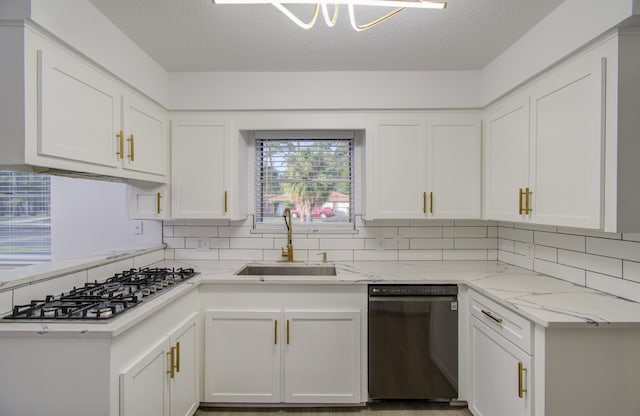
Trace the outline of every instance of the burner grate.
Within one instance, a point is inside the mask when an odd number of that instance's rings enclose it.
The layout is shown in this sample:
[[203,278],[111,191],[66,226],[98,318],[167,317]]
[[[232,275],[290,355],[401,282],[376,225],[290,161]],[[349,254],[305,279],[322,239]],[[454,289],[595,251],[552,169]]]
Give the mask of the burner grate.
[[134,307],[143,301],[192,277],[197,274],[193,268],[143,268],[128,270],[118,273],[102,282],[87,282],[84,286],[70,290],[57,296],[47,295],[44,300],[33,300],[28,304],[14,306],[11,314],[3,318],[5,319],[50,320],[108,320]]

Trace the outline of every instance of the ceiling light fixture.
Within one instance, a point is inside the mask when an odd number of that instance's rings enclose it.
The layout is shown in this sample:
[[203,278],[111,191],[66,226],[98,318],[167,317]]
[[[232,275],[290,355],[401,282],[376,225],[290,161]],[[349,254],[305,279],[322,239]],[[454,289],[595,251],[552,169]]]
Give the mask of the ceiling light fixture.
[[[406,8],[415,8],[444,9],[448,3],[442,2],[422,0],[335,0],[330,3],[333,5],[333,12],[331,17],[326,3],[313,0],[211,0],[215,4],[271,4],[279,10],[298,26],[304,29],[309,29],[314,27],[321,9],[325,22],[328,27],[333,27],[337,20],[339,5],[347,5],[351,25],[355,31],[362,31],[371,28],[393,16]],[[393,7],[394,9],[384,15],[365,24],[356,23],[354,5],[362,6]],[[305,22],[301,20],[290,11],[284,4],[314,4],[315,6],[313,15],[309,21]]]

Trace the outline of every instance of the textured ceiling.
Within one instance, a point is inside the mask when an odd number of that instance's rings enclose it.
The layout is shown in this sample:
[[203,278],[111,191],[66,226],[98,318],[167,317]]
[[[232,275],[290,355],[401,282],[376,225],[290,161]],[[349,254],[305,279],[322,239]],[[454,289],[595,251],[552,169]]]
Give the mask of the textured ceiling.
[[[327,29],[321,15],[314,28],[307,30],[300,29],[271,5],[213,5],[210,0],[90,0],[99,10],[168,71],[293,71],[406,70],[478,70],[486,65],[560,4],[563,0],[449,0],[445,10],[407,9],[375,27],[362,32],[354,32],[350,25],[346,6],[341,6],[336,27]],[[384,14],[386,9],[356,6],[356,17],[360,24]],[[313,5],[288,6],[303,20],[309,19]]]

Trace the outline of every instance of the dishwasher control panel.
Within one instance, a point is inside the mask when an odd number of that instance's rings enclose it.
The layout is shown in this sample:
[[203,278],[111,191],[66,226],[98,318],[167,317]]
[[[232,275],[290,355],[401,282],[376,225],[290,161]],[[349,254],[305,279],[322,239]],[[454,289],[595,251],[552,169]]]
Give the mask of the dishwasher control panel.
[[369,285],[369,297],[380,296],[446,296],[457,295],[458,291],[457,285],[425,285]]

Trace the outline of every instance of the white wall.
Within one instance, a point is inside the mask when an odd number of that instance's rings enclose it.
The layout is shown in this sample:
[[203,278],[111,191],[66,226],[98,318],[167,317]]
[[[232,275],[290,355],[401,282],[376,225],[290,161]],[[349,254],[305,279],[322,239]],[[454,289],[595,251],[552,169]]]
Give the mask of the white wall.
[[88,255],[140,248],[162,244],[162,221],[143,221],[143,235],[134,235],[131,230],[132,222],[128,217],[128,206],[126,200],[126,185],[122,183],[97,181],[93,180],[52,176],[51,180],[52,240],[52,261],[82,257]]
[[640,11],[639,0],[620,0],[566,0],[546,17],[482,70],[481,79],[482,90],[481,95],[481,103],[483,107],[579,48],[633,16],[635,7],[636,14]]
[[480,106],[480,71],[386,72],[376,71],[346,72],[261,72],[172,73],[170,77],[171,108],[183,110],[322,109],[387,109],[476,108]]

